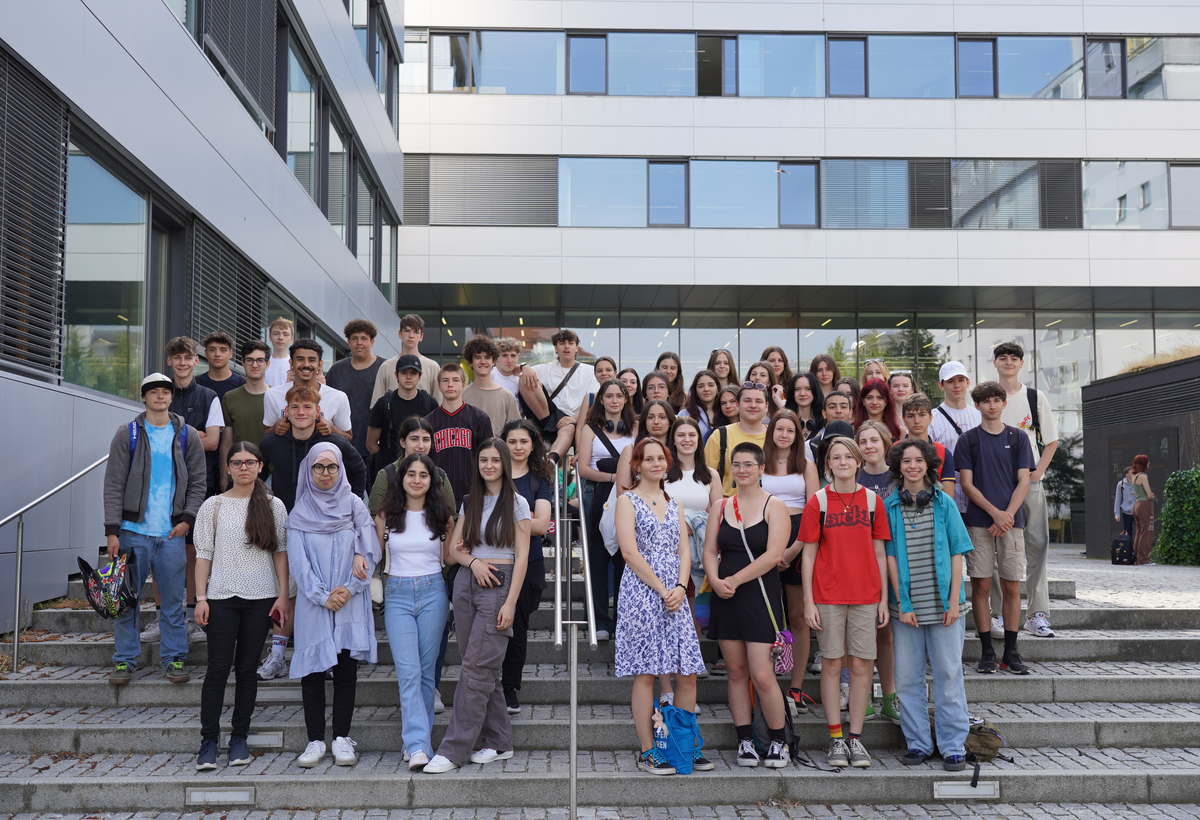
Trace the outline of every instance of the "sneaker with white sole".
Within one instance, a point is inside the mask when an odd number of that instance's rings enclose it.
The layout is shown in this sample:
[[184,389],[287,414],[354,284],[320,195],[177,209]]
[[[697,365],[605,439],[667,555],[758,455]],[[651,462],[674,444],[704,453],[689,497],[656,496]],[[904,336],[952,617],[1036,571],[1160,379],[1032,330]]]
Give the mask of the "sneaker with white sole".
[[790,757],[789,748],[787,744],[782,741],[776,740],[772,740],[768,752],[764,760],[764,765],[768,768],[782,768],[787,767]]
[[513,750],[501,752],[490,748],[484,748],[472,753],[470,758],[471,762],[477,764],[485,764],[500,760],[505,760],[513,758]]
[[844,712],[848,712],[849,696],[849,683],[840,683],[839,687],[840,695],[840,711]]
[[418,751],[410,756],[406,756],[406,762],[410,771],[422,771],[429,762],[429,757],[424,751]]
[[820,650],[814,651],[814,656],[812,661],[808,667],[809,672],[820,673],[822,670],[822,658]]
[[870,767],[872,760],[869,754],[859,739],[853,737],[848,740],[849,762],[851,767],[862,768]]
[[459,769],[459,765],[454,763],[444,756],[436,755],[423,768],[424,773],[438,774],[453,771]]
[[439,691],[435,690],[434,703],[434,714],[440,714],[447,710],[444,704]]
[[740,767],[747,767],[751,768],[760,766],[761,759],[757,751],[754,746],[753,741],[749,739],[745,739],[740,741],[738,749],[737,762]]
[[264,681],[271,680],[284,674],[287,670],[288,664],[285,658],[281,655],[271,652],[261,664],[257,671],[257,679]]
[[297,765],[302,768],[311,768],[317,766],[324,758],[326,751],[326,746],[323,740],[315,740],[309,742],[304,751],[298,757],[296,761]]
[[849,751],[845,739],[841,737],[831,738],[827,752],[827,765],[833,768],[845,768],[849,766]]
[[157,642],[161,640],[161,631],[159,619],[156,616],[153,621],[147,624],[140,634],[140,640],[143,642]]
[[662,753],[656,747],[641,753],[637,762],[637,766],[639,770],[656,775],[673,775],[677,773],[676,769],[668,763]]
[[353,766],[357,761],[357,757],[355,752],[356,742],[348,737],[338,737],[333,740],[332,747],[335,765],[344,766]]
[[1024,623],[1024,631],[1036,637],[1054,637],[1055,635],[1044,612],[1036,612]]
[[595,631],[595,638],[598,643],[605,642],[610,640],[610,631],[600,629]]
[[1004,639],[1004,625],[1001,616],[991,615],[990,627],[991,635],[994,638]]
[[192,619],[186,620],[186,630],[189,643],[207,643],[207,635],[204,629]]

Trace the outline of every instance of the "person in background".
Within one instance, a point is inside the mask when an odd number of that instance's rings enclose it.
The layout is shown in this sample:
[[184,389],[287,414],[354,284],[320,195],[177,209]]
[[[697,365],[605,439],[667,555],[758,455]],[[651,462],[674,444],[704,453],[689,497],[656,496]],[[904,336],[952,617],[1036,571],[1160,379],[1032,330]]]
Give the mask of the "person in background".
[[519,339],[512,337],[503,337],[496,342],[499,353],[493,374],[493,379],[511,392],[515,398],[519,398],[519,384],[521,369],[519,362],[520,355],[523,350],[523,344]]
[[723,419],[723,424],[716,424],[710,431],[710,435],[718,427],[730,424],[736,424],[739,418],[738,394],[741,388],[737,386],[726,386],[719,389],[717,400],[717,406]]
[[[670,404],[664,400],[650,400],[646,404],[636,424],[635,434],[638,441],[649,436],[667,447],[671,427],[677,418]],[[630,466],[633,444],[628,444],[622,450],[616,473],[619,492],[624,492],[633,486],[633,477]]]
[[893,403],[900,415],[899,422],[903,423],[902,411],[904,400],[918,390],[912,370],[894,370],[886,380],[893,399]]
[[[666,492],[679,503],[686,526],[686,533],[690,541],[695,537],[691,521],[700,516],[706,519],[708,509],[722,497],[720,475],[704,461],[703,443],[700,433],[700,427],[696,420],[689,416],[679,416],[672,425],[668,438],[672,464],[667,473]],[[692,577],[688,584],[688,602],[694,602],[697,585],[703,581],[703,561],[694,561],[690,566]],[[701,677],[706,677],[708,673],[699,673]]]
[[764,361],[758,361],[751,364],[747,371],[746,382],[764,384],[769,397],[775,392],[773,388],[780,386],[774,369],[771,365]]
[[1132,537],[1135,531],[1133,511],[1136,499],[1133,490],[1132,482],[1134,471],[1133,466],[1127,466],[1124,471],[1123,477],[1117,482],[1114,500],[1114,520],[1122,524],[1122,534],[1128,534]]
[[733,451],[741,442],[749,442],[761,447],[765,441],[767,429],[763,422],[767,407],[767,390],[761,387],[762,383],[758,382],[742,387],[738,392],[738,421],[714,430],[705,446],[705,459],[707,464],[714,467],[722,478],[723,494],[727,498],[734,493],[734,477],[730,465]]
[[[581,406],[574,422],[576,431],[575,446],[576,453],[581,452],[582,434],[587,424],[587,420],[596,397],[596,392],[590,392]],[[607,382],[616,378],[617,368],[615,360],[607,356],[600,356],[595,361],[593,366],[597,383],[602,386]]]
[[208,367],[206,372],[195,377],[197,382],[213,391],[221,400],[230,391],[245,384],[246,377],[232,370],[230,364],[234,348],[234,339],[223,331],[216,331],[206,335],[201,344]]
[[701,431],[701,445],[705,442],[721,412],[717,403],[718,381],[714,372],[702,369],[693,378],[685,405],[679,412],[679,416],[687,416],[695,419]]
[[804,440],[820,439],[819,432],[824,424],[824,400],[817,377],[810,372],[803,372],[795,375],[785,391],[786,398],[783,407],[796,414],[801,422]]
[[264,381],[268,388],[282,385],[290,381],[290,375],[291,366],[289,349],[294,340],[294,323],[286,318],[280,317],[271,322],[268,328],[268,339],[271,345],[271,352],[270,361],[264,377]]
[[[391,464],[386,466],[376,472],[368,499],[368,508],[372,515],[377,515],[382,507],[386,493],[404,460],[414,454],[429,455],[432,449],[433,428],[425,417],[410,416],[401,423],[397,436],[399,444],[397,459]],[[433,482],[444,489],[452,504],[453,490],[447,475],[441,468],[435,468]]]
[[656,369],[645,376],[642,383],[643,409],[649,401],[663,401],[669,403],[670,389],[670,381],[667,376]]
[[759,359],[768,363],[771,367],[775,375],[775,383],[785,387],[791,384],[794,375],[790,367],[788,358],[782,347],[773,345],[766,347]]
[[418,386],[422,377],[422,360],[415,355],[405,354],[396,359],[396,372],[397,388],[388,391],[374,404],[368,424],[365,446],[369,453],[375,455],[375,465],[386,465],[403,458],[399,439],[402,435],[400,431],[405,421],[412,416],[425,417],[439,407],[433,397]]
[[869,381],[873,379],[877,379],[887,383],[890,378],[890,372],[882,358],[872,358],[865,361],[863,366],[861,382],[864,386]]
[[372,453],[366,445],[373,403],[371,399],[378,371],[384,360],[372,352],[377,330],[374,324],[364,319],[354,319],[345,325],[343,332],[351,351],[351,356],[334,362],[325,375],[327,385],[344,393],[347,397],[351,419],[351,442],[365,463],[370,463]]
[[493,380],[494,365],[499,356],[499,347],[488,336],[476,335],[463,347],[463,358],[470,364],[475,376],[474,381],[463,389],[462,398],[464,402],[485,412],[491,421],[493,431],[502,429],[508,422],[521,418],[516,398],[500,384]]
[[[267,388],[264,377],[268,366],[270,347],[262,341],[253,340],[243,344],[240,352],[242,366],[246,373],[245,382],[242,386],[229,391],[222,399],[222,408],[225,425],[222,431],[218,462],[219,468],[219,487],[226,490],[229,485],[226,467],[230,450],[233,444],[240,441],[258,442],[262,437],[263,401]],[[266,478],[269,474],[263,473],[261,477]]]
[[716,375],[719,388],[723,388],[732,386],[736,388],[736,376],[737,368],[731,352],[723,348],[718,348],[711,352],[706,368]]
[[372,408],[386,392],[397,388],[396,369],[398,359],[405,355],[417,356],[422,363],[421,376],[418,387],[426,392],[437,402],[442,401],[438,382],[439,366],[437,362],[420,354],[419,347],[424,337],[425,322],[418,314],[407,314],[401,317],[398,334],[401,342],[401,350],[398,355],[384,361],[377,372],[375,385],[371,397]]
[[599,388],[592,366],[578,361],[579,337],[574,331],[562,327],[551,336],[555,351],[555,359],[547,363],[523,367],[520,382],[520,395],[523,413],[542,428],[543,435],[551,445],[551,457],[557,462],[564,459],[575,438],[574,421],[587,394]]
[[626,368],[619,371],[616,379],[622,383],[631,399],[634,414],[639,415],[642,409],[641,380],[636,370],[632,368]]
[[[932,421],[927,431],[930,440],[942,445],[946,452],[953,453],[962,435],[980,424],[981,418],[979,411],[969,399],[971,380],[964,365],[957,361],[950,361],[941,365],[939,372],[939,386],[944,396],[943,402],[932,411]],[[960,514],[965,514],[968,502],[960,481],[954,489],[955,498]],[[1003,637],[1003,626],[998,612],[993,618],[992,633],[994,637]]]
[[831,355],[824,353],[816,355],[810,364],[809,371],[815,374],[822,390],[823,396],[827,396],[836,389],[835,385],[841,378],[840,370],[836,361]]
[[825,419],[825,424],[822,428],[821,435],[808,441],[810,458],[816,459],[819,465],[823,462],[817,458],[817,449],[823,441],[830,437],[830,425],[835,422],[843,422],[851,432],[849,436],[853,436],[852,421],[853,417],[851,396],[838,390],[826,395],[823,402],[823,411]]
[[672,406],[676,413],[685,405],[688,397],[682,373],[682,367],[679,357],[676,353],[668,351],[659,355],[654,370],[661,373],[668,379],[668,395],[666,399]]
[[287,432],[288,424],[285,413],[289,401],[287,397],[294,387],[305,387],[315,391],[319,398],[320,416],[317,422],[319,434],[341,437],[349,442],[353,436],[351,411],[348,396],[333,386],[322,383],[323,347],[313,339],[298,339],[290,348],[292,381],[268,389],[264,397],[263,433],[271,432],[281,436]]
[[898,413],[893,403],[891,393],[885,381],[876,379],[866,383],[860,394],[853,424],[857,430],[866,420],[881,422],[886,428],[892,441],[897,441],[904,437],[904,429],[897,421]]
[[862,390],[860,383],[854,378],[850,376],[844,376],[838,380],[835,386],[836,389],[849,395],[851,400],[851,413],[857,412]]
[[1135,524],[1134,547],[1137,565],[1150,565],[1149,557],[1153,547],[1153,502],[1156,496],[1151,489],[1147,473],[1150,465],[1148,455],[1137,455],[1133,460],[1133,477],[1132,482],[1135,499],[1133,514]]

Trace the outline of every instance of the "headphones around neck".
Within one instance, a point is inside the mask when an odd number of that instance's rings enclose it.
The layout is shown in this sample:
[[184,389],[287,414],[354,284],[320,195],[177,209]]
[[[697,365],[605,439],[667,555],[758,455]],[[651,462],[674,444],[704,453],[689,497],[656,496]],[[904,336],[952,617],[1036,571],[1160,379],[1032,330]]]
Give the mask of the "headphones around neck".
[[606,420],[604,424],[604,428],[606,432],[611,433],[615,432],[619,435],[622,435],[626,433],[626,427],[624,421],[619,421],[614,424],[611,420]]
[[804,429],[809,432],[815,432],[820,426],[815,417],[802,422]]
[[934,490],[926,488],[920,491],[914,499],[909,490],[905,489],[900,489],[898,493],[901,503],[905,506],[911,507],[915,505],[919,509],[928,506],[932,501]]

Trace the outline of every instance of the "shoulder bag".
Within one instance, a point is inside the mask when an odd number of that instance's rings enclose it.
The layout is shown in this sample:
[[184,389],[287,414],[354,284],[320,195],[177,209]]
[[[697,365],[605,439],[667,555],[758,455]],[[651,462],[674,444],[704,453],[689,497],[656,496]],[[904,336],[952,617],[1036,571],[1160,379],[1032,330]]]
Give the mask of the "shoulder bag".
[[[771,653],[775,663],[775,670],[777,674],[789,674],[793,667],[793,655],[791,645],[794,641],[792,634],[786,630],[780,631],[761,576],[757,580],[769,615],[776,634]],[[736,493],[733,497],[733,507],[742,541],[750,561],[754,562],[755,558],[747,542]],[[764,506],[764,521],[766,511]]]

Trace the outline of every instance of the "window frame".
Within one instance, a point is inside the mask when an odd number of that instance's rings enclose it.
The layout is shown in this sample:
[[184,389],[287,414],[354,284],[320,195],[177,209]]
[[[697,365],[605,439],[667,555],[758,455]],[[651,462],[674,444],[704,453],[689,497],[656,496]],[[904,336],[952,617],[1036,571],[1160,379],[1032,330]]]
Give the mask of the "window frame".
[[[741,81],[741,50],[738,43],[738,34],[704,32],[706,33],[695,32],[696,50],[696,98],[712,99],[726,97],[740,97]],[[720,63],[719,69],[721,93],[716,95],[700,93],[700,39],[710,39],[718,41],[719,45],[718,51]],[[731,41],[734,43],[734,90],[732,94],[725,93],[725,74],[728,69],[726,64],[725,53],[726,44]]]
[[[999,62],[999,51],[996,37],[956,36],[955,49],[955,83],[956,99],[998,99]],[[986,95],[963,94],[961,88],[961,64],[959,47],[962,42],[986,42],[992,45],[992,94]]]
[[[687,229],[691,228],[690,219],[690,159],[653,159],[647,158],[646,163],[647,184],[646,189],[647,199],[646,228],[666,228]],[[655,165],[678,165],[683,166],[684,173],[683,208],[683,224],[653,222],[651,218],[652,197],[651,176],[651,168]]]
[[787,160],[780,160],[777,164],[777,170],[781,175],[783,166],[808,166],[814,168],[814,180],[813,195],[815,204],[814,211],[814,224],[787,223],[783,222],[782,179],[780,175],[777,187],[777,217],[778,229],[821,229],[821,207],[820,184],[821,170],[819,160],[807,160],[803,161]]
[[[474,59],[474,54],[476,46],[476,32],[472,30],[460,29],[447,29],[445,30],[429,30],[428,35],[428,56],[427,61],[428,83],[428,94],[475,94]],[[433,86],[433,39],[438,36],[460,36],[464,34],[467,38],[466,60],[467,58],[466,88],[460,89],[435,90]]]
[[[609,92],[609,58],[607,45],[608,31],[596,33],[592,32],[582,33],[566,30],[565,64],[565,96],[608,96]],[[572,43],[574,39],[595,39],[603,41],[604,65],[603,71],[604,83],[604,92],[588,91],[572,91],[571,59]]]
[[[1084,99],[1113,100],[1123,100],[1128,98],[1128,37],[1104,36],[1092,37],[1084,34],[1083,55]],[[1089,79],[1088,48],[1093,43],[1116,43],[1119,47],[1119,59],[1121,75],[1121,91],[1119,95],[1092,97]]]
[[[826,50],[826,99],[870,99],[869,64],[869,39],[867,35],[825,35]],[[863,47],[862,71],[863,75],[863,94],[832,94],[832,46],[833,42],[861,42]]]

